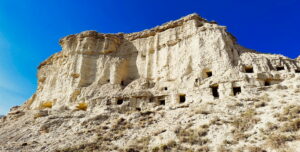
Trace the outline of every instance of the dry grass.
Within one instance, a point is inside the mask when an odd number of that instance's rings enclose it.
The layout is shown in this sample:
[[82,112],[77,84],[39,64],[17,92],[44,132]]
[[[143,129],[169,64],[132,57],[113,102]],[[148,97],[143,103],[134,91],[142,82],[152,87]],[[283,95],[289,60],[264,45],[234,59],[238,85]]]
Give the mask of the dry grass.
[[233,130],[234,138],[234,139],[238,141],[242,139],[245,139],[249,137],[249,134],[245,134],[245,132],[252,128],[252,127],[260,121],[260,119],[255,117],[256,113],[254,109],[249,109],[243,113],[239,116],[238,117],[234,117],[233,120],[232,124],[235,128],[235,130]]
[[205,107],[199,107],[193,110],[195,114],[200,114],[207,115],[211,113],[208,109],[207,106],[203,106]]
[[223,145],[219,145],[221,146],[217,147],[217,152],[231,152],[233,150],[231,150],[225,147],[227,146]]
[[73,73],[72,72],[71,77],[75,78],[75,79],[80,77],[81,76],[77,73]]
[[44,102],[40,105],[41,110],[42,109],[49,108],[52,108],[53,104],[53,102],[51,101],[46,101]]
[[186,152],[196,152],[194,151],[201,152],[208,152],[210,151],[208,146],[201,146],[196,149],[185,147],[181,144],[176,142],[177,141],[172,140],[168,142],[168,143],[160,145],[160,146],[155,147],[150,151],[155,152],[175,152],[179,151]]
[[39,113],[36,113],[33,115],[34,119],[35,119],[47,116],[48,114],[41,112],[37,112]]
[[289,120],[290,119],[299,118],[300,110],[300,106],[298,105],[292,105],[288,106],[283,109],[283,113],[282,114],[287,116]]
[[217,116],[214,117],[214,118],[210,120],[210,125],[221,125],[225,122],[222,122],[220,118]]
[[180,142],[187,143],[194,145],[199,145],[201,146],[206,144],[211,141],[208,140],[210,139],[205,138],[209,130],[206,126],[201,126],[200,128],[196,129],[182,129],[181,127],[177,133],[177,136]]
[[295,119],[299,118],[300,116],[300,106],[298,105],[291,105],[284,107],[282,113],[277,113],[273,116],[276,117],[278,121],[283,122],[291,122]]
[[254,109],[249,109],[246,111],[238,117],[234,119],[233,123],[231,124],[240,132],[244,132],[251,128],[255,124],[259,121],[259,119],[255,117],[255,113]]
[[40,83],[44,83],[46,79],[46,77],[42,77],[38,80]]
[[262,102],[258,102],[254,104],[255,106],[255,108],[265,107],[267,104],[265,101],[260,101]]
[[300,128],[300,106],[298,105],[291,105],[284,107],[282,113],[277,113],[273,116],[276,117],[278,121],[283,122],[285,122],[283,126],[281,127],[280,128],[281,131],[286,132],[295,132],[299,130]]
[[264,94],[258,98],[260,101],[267,102],[271,101],[271,99],[268,94]]
[[81,110],[86,111],[88,106],[88,104],[83,102],[81,103],[80,103],[75,107],[79,110]]
[[271,146],[272,148],[277,149],[285,146],[286,142],[293,141],[297,139],[296,136],[290,135],[285,135],[277,133],[273,133],[275,134],[272,134],[268,137],[267,144]]
[[260,147],[254,146],[250,146],[246,148],[249,152],[267,152],[267,151]]
[[210,152],[210,148],[207,146],[201,146],[199,149],[198,147],[196,151],[199,152]]
[[171,151],[173,149],[178,149],[177,144],[173,139],[171,142],[170,140],[167,144],[163,144],[159,146],[152,149],[152,152],[156,152]]
[[269,121],[266,125],[267,129],[266,130],[267,132],[271,132],[276,130],[280,127],[278,125],[270,122]]
[[[275,116],[279,122],[280,123],[270,123],[270,122],[266,124],[266,129],[262,132],[266,135],[267,139],[267,145],[274,149],[284,151],[290,151],[286,149],[286,143],[289,142],[297,140],[299,137],[293,134],[296,132],[300,130],[300,120],[299,116],[300,112],[300,106],[294,105],[289,105],[285,107],[284,107],[281,113],[278,113],[274,114],[274,118]],[[284,123],[283,124],[283,125],[280,124]]]
[[293,132],[293,131],[295,132],[299,130],[300,128],[300,118],[293,120],[290,121],[292,122],[288,122],[284,124],[281,128],[281,131],[288,132]]
[[135,142],[136,143],[132,144],[125,149],[124,151],[127,152],[134,152],[147,151],[148,147],[148,146],[150,142],[151,137],[147,136],[148,137],[143,137]]
[[[134,150],[135,146],[125,148],[124,150],[124,147],[118,147],[114,145],[113,145],[112,141],[115,141],[121,138],[125,135],[125,131],[132,129],[132,124],[125,119],[121,118],[117,118],[106,123],[106,124],[105,126],[99,126],[99,128],[90,130],[88,131],[93,133],[96,134],[97,138],[94,142],[90,142],[79,144],[81,145],[76,145],[56,150],[56,152],[78,152],[101,151],[119,151]],[[138,140],[144,147],[142,148],[147,148],[147,142],[145,141],[149,140],[145,137]],[[106,126],[106,125],[111,123],[112,123],[110,127]],[[141,146],[137,147],[140,148]]]

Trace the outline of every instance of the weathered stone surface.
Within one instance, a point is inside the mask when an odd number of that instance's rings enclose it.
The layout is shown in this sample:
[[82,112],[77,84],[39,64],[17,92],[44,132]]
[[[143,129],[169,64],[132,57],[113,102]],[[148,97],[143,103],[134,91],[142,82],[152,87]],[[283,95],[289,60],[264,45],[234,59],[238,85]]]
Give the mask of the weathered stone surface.
[[[250,151],[259,147],[266,150],[291,149],[299,149],[299,113],[298,113],[300,94],[300,63],[299,59],[291,59],[281,55],[266,54],[245,48],[238,44],[236,38],[226,31],[226,27],[206,20],[194,13],[178,20],[170,22],[152,29],[130,34],[104,34],[93,31],[87,31],[77,34],[68,36],[60,40],[62,51],[55,54],[41,64],[38,68],[38,88],[35,94],[23,105],[12,110],[9,115],[0,119],[0,150],[7,151],[53,151],[57,150],[74,151],[81,149],[91,151],[96,149],[104,151],[138,150],[153,151],[166,148],[174,151],[210,149],[211,151],[234,150]],[[286,125],[293,125],[292,131],[282,131]],[[281,141],[279,148],[272,143]],[[286,109],[294,109],[294,113],[290,114]],[[270,129],[271,124],[276,125],[275,129]]]

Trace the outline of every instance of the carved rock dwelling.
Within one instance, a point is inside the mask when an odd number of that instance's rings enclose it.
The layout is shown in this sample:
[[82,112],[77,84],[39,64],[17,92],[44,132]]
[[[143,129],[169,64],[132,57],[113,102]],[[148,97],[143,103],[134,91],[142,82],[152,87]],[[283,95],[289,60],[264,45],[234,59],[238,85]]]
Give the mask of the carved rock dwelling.
[[[38,87],[36,92],[23,106],[13,108],[8,116],[1,118],[0,129],[12,133],[8,135],[0,130],[0,138],[3,151],[29,150],[38,151],[103,151],[223,151],[255,151],[300,150],[299,136],[300,120],[298,118],[300,111],[299,101],[300,79],[300,59],[293,59],[280,55],[260,53],[243,47],[238,44],[236,38],[227,31],[225,26],[219,25],[215,22],[210,22],[196,14],[192,14],[178,20],[169,22],[151,29],[140,32],[127,34],[122,33],[114,34],[105,34],[94,31],[85,31],[81,33],[65,37],[60,40],[62,50],[41,63],[38,69]],[[292,126],[297,125],[290,131],[282,131],[284,126]],[[12,125],[17,125],[23,129],[16,131]],[[281,121],[281,117],[288,117],[286,121]],[[108,141],[104,136],[113,138]],[[272,125],[276,126],[272,131]],[[199,126],[202,133],[199,133]]]

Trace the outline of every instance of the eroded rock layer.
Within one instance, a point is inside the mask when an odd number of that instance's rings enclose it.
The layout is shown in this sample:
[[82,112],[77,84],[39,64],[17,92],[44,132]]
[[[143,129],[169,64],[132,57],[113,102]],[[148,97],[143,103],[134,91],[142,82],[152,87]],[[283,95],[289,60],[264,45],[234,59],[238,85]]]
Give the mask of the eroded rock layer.
[[[79,34],[67,36],[60,41],[63,50],[49,58],[40,65],[38,74],[39,86],[34,99],[30,100],[27,105],[29,109],[37,109],[41,108],[44,102],[52,102],[54,108],[58,109],[64,106],[71,108],[82,102],[89,104],[93,101],[98,103],[110,101],[115,102],[119,98],[125,97],[129,100],[136,100],[135,96],[141,92],[147,92],[147,96],[142,96],[149,99],[159,96],[165,96],[168,104],[175,104],[179,102],[177,97],[181,94],[186,95],[189,101],[201,99],[198,92],[202,92],[201,96],[207,99],[212,99],[212,93],[210,89],[213,85],[218,87],[219,97],[234,95],[233,87],[241,87],[241,90],[247,89],[247,86],[263,86],[267,80],[271,83],[278,83],[287,77],[299,72],[300,62],[290,59],[280,55],[274,55],[264,54],[249,50],[238,45],[234,37],[226,31],[226,27],[209,22],[195,14],[193,14],[176,21],[167,23],[161,26],[146,31],[130,34],[103,34],[92,31],[83,32]],[[143,86],[139,81],[144,81],[149,84]]]
[[[17,119],[24,119],[28,123],[40,129],[36,130],[23,124],[32,137],[28,137],[24,132],[18,139],[8,138],[0,132],[0,136],[5,142],[9,142],[11,146],[2,146],[4,150],[12,150],[33,149],[37,151],[52,151],[66,149],[73,151],[79,150],[84,139],[89,139],[83,147],[97,150],[97,142],[106,143],[101,134],[115,133],[115,129],[124,131],[124,133],[107,143],[112,146],[103,151],[118,151],[130,148],[139,139],[146,143],[139,148],[134,147],[130,150],[161,150],[165,147],[159,147],[162,143],[167,145],[166,149],[189,150],[220,151],[214,145],[220,145],[227,140],[235,140],[236,144],[225,145],[224,149],[228,148],[241,149],[260,147],[258,143],[253,144],[245,138],[248,130],[252,140],[265,141],[261,136],[257,136],[251,131],[258,131],[260,127],[266,124],[273,116],[262,115],[263,124],[259,123],[255,109],[259,107],[269,107],[264,110],[277,109],[270,113],[281,111],[280,107],[271,107],[271,101],[278,106],[285,103],[271,97],[265,97],[264,93],[271,95],[273,92],[284,93],[280,91],[289,88],[288,92],[295,93],[299,91],[300,67],[300,59],[291,59],[281,55],[266,54],[257,52],[240,46],[232,35],[226,31],[226,27],[206,20],[194,13],[178,20],[170,22],[152,29],[130,34],[104,34],[93,31],[87,31],[77,34],[68,36],[60,40],[62,51],[55,54],[41,64],[38,68],[38,88],[35,94],[21,107],[14,108],[7,117],[1,118],[2,122],[1,127],[12,132],[14,129],[7,127],[17,123]],[[67,140],[81,130],[87,131],[88,136],[76,137],[76,142],[65,141],[62,145],[55,138],[45,142],[45,135],[54,138],[56,134],[60,140]],[[28,147],[26,140],[33,142],[37,139],[49,144],[37,143],[33,147]],[[299,137],[294,136],[288,148],[298,148],[295,143]],[[198,126],[202,126],[202,134],[194,135]],[[265,149],[275,148],[266,141],[264,145]],[[299,108],[296,102],[290,101],[292,108]],[[98,127],[97,138],[90,133]],[[299,121],[297,111],[291,121]],[[296,130],[299,136],[300,123],[296,123]],[[31,121],[32,118],[42,124],[42,126]],[[230,132],[232,126],[237,128],[236,132]],[[208,123],[211,121],[222,121],[218,124]],[[243,119],[248,119],[252,124],[246,124]],[[299,95],[295,94],[295,99],[300,99]],[[145,124],[141,127],[137,120]],[[17,145],[22,141],[26,145]],[[66,128],[73,128],[64,133]],[[139,120],[144,117],[150,120]],[[99,128],[106,125],[107,129]],[[236,108],[239,104],[244,107]],[[255,102],[268,105],[259,105]],[[236,120],[237,116],[243,118]],[[255,128],[253,124],[260,125]],[[223,128],[225,132],[220,132]]]

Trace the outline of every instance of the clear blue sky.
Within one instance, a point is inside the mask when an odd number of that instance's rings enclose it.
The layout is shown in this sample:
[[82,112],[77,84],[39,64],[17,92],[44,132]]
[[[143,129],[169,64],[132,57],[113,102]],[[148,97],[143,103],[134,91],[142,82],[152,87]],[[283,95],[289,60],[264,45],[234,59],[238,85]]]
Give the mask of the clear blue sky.
[[294,0],[253,0],[249,1],[237,0],[186,0],[182,1],[170,0],[59,0],[1,0],[0,5],[0,114],[6,113],[11,106],[18,105],[22,103],[34,93],[37,83],[36,77],[37,65],[48,57],[61,49],[58,44],[58,40],[63,37],[70,34],[78,33],[85,30],[94,30],[105,33],[127,32],[134,32],[153,27],[168,21],[177,19],[188,14],[196,12],[208,20],[216,20],[219,24],[228,26],[228,31],[232,33],[238,38],[238,42],[243,46],[263,52],[278,53],[294,58],[300,54],[300,1]]

